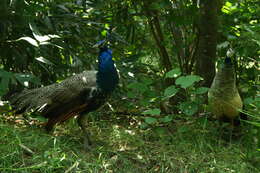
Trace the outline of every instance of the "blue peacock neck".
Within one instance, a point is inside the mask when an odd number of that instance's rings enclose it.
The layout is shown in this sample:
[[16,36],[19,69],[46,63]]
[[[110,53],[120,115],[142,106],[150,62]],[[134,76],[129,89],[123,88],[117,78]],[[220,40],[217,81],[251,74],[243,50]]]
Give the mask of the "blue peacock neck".
[[114,61],[112,59],[112,50],[106,47],[104,47],[100,49],[98,63],[97,82],[98,87],[103,91],[103,92],[108,93],[112,92],[116,87],[119,81],[119,79],[117,71],[114,65]]

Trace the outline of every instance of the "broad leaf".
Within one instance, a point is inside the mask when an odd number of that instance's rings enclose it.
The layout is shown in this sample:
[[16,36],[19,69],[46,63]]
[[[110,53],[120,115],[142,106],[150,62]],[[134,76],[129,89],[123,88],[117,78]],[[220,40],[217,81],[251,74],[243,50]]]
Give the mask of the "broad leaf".
[[129,83],[128,88],[130,88],[135,89],[141,92],[142,93],[146,91],[147,89],[148,91],[148,87],[143,83],[137,82],[135,82],[130,84]]
[[168,115],[164,117],[159,119],[161,122],[166,123],[171,122],[173,119],[172,115]]
[[128,91],[127,93],[127,97],[132,98],[136,98],[137,96],[137,94],[131,91]]
[[54,65],[52,62],[47,59],[43,57],[39,57],[35,58],[35,59],[43,63],[50,65]]
[[155,129],[154,127],[154,132],[158,135],[166,135],[168,130],[166,129],[168,128],[162,127],[156,127]]
[[177,88],[173,85],[165,89],[164,94],[164,96],[169,97],[171,97],[175,95],[179,90],[178,88]]
[[32,32],[34,37],[35,37],[36,40],[40,42],[40,44],[44,44],[42,45],[46,44],[46,42],[54,38],[61,38],[57,35],[50,35],[52,34],[44,35],[40,34],[40,33],[36,27],[33,23],[29,23],[29,26]]
[[157,119],[152,117],[145,117],[145,119],[144,119],[147,124],[155,124],[157,121]]
[[181,72],[179,68],[175,69],[174,69],[166,73],[165,78],[174,78],[178,77],[181,73]]
[[179,107],[181,111],[185,114],[190,116],[195,114],[198,110],[198,105],[196,103],[192,102],[184,102],[182,103],[181,103]]
[[40,80],[36,77],[30,74],[23,74],[18,73],[14,74],[14,75],[17,81],[21,83],[23,85],[27,87],[29,83],[30,82],[36,84],[40,84]]
[[148,126],[148,124],[144,122],[142,124],[141,122],[140,128],[142,129],[146,129]]
[[39,45],[37,41],[37,40],[34,39],[30,37],[22,37],[16,40],[17,41],[23,40],[26,41],[32,45],[36,47],[39,47]]
[[177,84],[175,85],[180,85],[181,87],[185,89],[193,85],[194,83],[199,81],[203,79],[199,76],[195,75],[189,75],[187,76],[182,76],[176,79],[175,83]]
[[209,88],[205,87],[200,87],[195,90],[195,94],[203,94],[207,92],[208,92]]
[[11,72],[8,72],[4,70],[0,70],[0,96],[6,93],[8,89],[9,83],[11,80],[13,76]]
[[160,115],[161,111],[162,110],[155,108],[157,109],[150,109],[143,112],[142,114],[147,115],[147,114],[150,115]]

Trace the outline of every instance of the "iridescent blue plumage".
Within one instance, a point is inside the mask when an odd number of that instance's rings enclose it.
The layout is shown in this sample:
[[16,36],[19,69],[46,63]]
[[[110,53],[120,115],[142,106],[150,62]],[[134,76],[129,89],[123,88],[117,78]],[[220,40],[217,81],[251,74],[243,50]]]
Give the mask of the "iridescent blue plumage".
[[97,84],[100,89],[102,89],[103,92],[109,93],[113,91],[117,85],[119,80],[118,74],[114,64],[114,62],[112,58],[112,50],[106,47],[102,47],[104,48],[100,48],[99,59],[98,69],[97,78]]

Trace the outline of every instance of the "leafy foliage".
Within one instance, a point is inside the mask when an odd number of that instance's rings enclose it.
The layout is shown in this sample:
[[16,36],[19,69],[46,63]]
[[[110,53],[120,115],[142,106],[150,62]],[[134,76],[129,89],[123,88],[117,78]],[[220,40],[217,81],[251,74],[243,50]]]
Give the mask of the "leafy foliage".
[[[258,141],[257,144],[244,144],[238,151],[232,147],[222,147],[222,142],[217,135],[213,136],[215,125],[203,117],[208,116],[207,107],[205,100],[208,88],[200,85],[203,80],[196,74],[196,66],[200,57],[198,50],[201,33],[200,26],[202,7],[199,1],[182,0],[170,1],[139,1],[129,0],[125,1],[111,0],[104,1],[96,0],[51,0],[47,1],[37,0],[0,0],[0,97],[17,87],[20,89],[26,87],[32,88],[60,81],[75,73],[95,68],[97,51],[92,46],[106,35],[108,29],[112,27],[114,35],[112,47],[115,61],[121,76],[120,88],[114,93],[114,98],[110,100],[109,105],[101,110],[102,114],[110,113],[120,115],[130,115],[125,125],[119,128],[108,126],[106,120],[99,122],[104,132],[108,129],[114,132],[104,135],[103,139],[112,138],[114,142],[110,146],[117,146],[117,155],[111,159],[114,150],[110,148],[101,149],[100,155],[96,154],[91,155],[97,162],[79,160],[71,148],[75,146],[73,141],[63,144],[64,140],[57,137],[58,143],[55,143],[56,137],[51,138],[52,142],[45,145],[45,149],[52,146],[49,150],[36,149],[42,156],[34,155],[31,166],[21,169],[11,168],[6,169],[0,167],[0,171],[43,171],[48,165],[47,172],[59,171],[63,172],[67,165],[75,166],[78,170],[89,170],[95,172],[108,172],[119,165],[128,166],[138,162],[141,166],[136,166],[136,172],[200,172],[204,170],[194,163],[200,163],[210,172],[220,172],[224,170],[232,172],[239,172],[250,169],[256,171],[253,167],[257,167],[257,153],[251,152],[244,154],[245,148],[250,150],[252,145],[257,146],[254,150],[259,149],[259,57],[260,33],[258,0],[232,0],[218,1],[218,7],[214,8],[218,13],[218,32],[213,34],[217,39],[217,63],[223,60],[228,50],[232,49],[236,67],[237,84],[244,102],[244,112],[250,116],[243,131],[247,133],[244,141]],[[17,138],[6,125],[1,126],[7,136],[11,134],[12,139],[3,144],[14,141],[8,150],[12,155],[5,154],[10,162],[0,162],[9,166],[19,157],[20,149],[15,143],[21,143],[21,139]],[[142,148],[143,160],[137,151],[132,153],[135,159],[127,153],[119,154],[123,147],[135,144],[137,149]],[[204,154],[211,152],[227,154],[225,159]],[[156,140],[155,146],[162,146],[150,153],[150,140]],[[129,133],[127,128],[130,124],[133,131],[140,133],[141,139]],[[179,153],[185,154],[176,159],[170,157]],[[205,140],[203,144],[200,140],[190,144],[195,138]],[[233,162],[236,158],[236,164],[227,166],[226,162]],[[209,159],[216,160],[218,164],[204,161]],[[170,151],[162,151],[163,155],[156,155],[165,148]],[[113,123],[120,120],[107,118]],[[152,156],[159,160],[158,165],[154,164],[157,160],[153,160]],[[18,137],[24,134],[17,129]],[[176,164],[183,168],[175,168],[172,163]],[[180,147],[178,152],[173,152],[176,147]],[[174,128],[167,134],[168,127]],[[33,143],[32,147],[37,148],[38,144]],[[28,141],[33,140],[28,133]],[[62,147],[71,152],[63,152]],[[40,140],[42,135],[35,134]],[[147,150],[140,146],[149,146]],[[143,168],[145,164],[153,166]],[[48,161],[41,164],[41,159]],[[207,69],[208,65],[204,64],[203,68]],[[205,129],[206,124],[212,128]],[[90,119],[90,127],[94,124]],[[131,142],[125,146],[125,141]],[[75,152],[80,151],[76,146]],[[133,171],[126,168],[126,172]],[[96,130],[97,136],[101,133]],[[176,125],[180,120],[182,124]],[[118,135],[119,133],[128,139]],[[197,152],[193,150],[195,145]],[[236,153],[242,153],[239,157]],[[198,155],[204,158],[199,159]]]

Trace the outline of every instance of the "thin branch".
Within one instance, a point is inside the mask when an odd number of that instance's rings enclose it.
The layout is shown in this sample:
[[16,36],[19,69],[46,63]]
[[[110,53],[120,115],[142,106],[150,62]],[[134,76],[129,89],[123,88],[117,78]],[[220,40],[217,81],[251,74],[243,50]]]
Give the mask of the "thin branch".
[[35,153],[29,148],[22,144],[19,144],[20,147],[28,153],[26,154],[32,155]]

